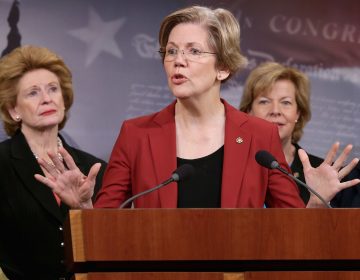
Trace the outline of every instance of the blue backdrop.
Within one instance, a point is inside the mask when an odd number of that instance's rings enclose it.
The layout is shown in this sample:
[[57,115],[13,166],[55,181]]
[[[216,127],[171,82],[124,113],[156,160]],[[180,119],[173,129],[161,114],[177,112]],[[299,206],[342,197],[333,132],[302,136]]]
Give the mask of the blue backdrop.
[[[224,7],[233,11],[241,25],[242,35],[241,48],[250,61],[249,67],[222,88],[222,97],[238,108],[245,78],[248,71],[261,62],[267,60],[275,60],[298,68],[304,71],[310,76],[312,85],[312,120],[306,127],[304,136],[300,144],[310,152],[322,157],[333,142],[339,140],[342,144],[353,143],[355,147],[353,155],[360,156],[360,32],[360,2],[356,0],[350,1],[321,0],[313,1],[295,0],[291,1],[283,0],[262,1],[258,0],[228,1],[154,1],[137,0],[129,1],[105,0],[64,0],[60,1],[48,0],[25,0],[19,2],[19,18],[16,26],[21,35],[21,44],[32,44],[45,46],[59,53],[72,70],[75,93],[75,102],[71,110],[70,118],[63,133],[71,144],[107,160],[124,119],[157,111],[169,103],[173,99],[168,89],[160,58],[157,53],[158,47],[157,39],[159,26],[164,16],[176,9],[194,3]],[[9,24],[8,19],[13,1],[0,0],[0,50],[4,50],[8,44],[8,34],[14,31],[14,25]],[[4,132],[0,129],[0,139],[6,138]]]

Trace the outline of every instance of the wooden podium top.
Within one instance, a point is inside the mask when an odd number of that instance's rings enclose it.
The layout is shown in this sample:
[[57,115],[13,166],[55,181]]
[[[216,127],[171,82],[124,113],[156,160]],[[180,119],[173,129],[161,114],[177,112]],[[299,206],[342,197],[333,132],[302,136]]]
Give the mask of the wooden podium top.
[[181,266],[192,263],[211,270],[218,266],[231,271],[244,265],[261,270],[270,269],[296,268],[300,263],[311,268],[313,265],[320,266],[324,271],[328,268],[347,270],[360,265],[360,241],[358,237],[360,232],[360,209],[125,209],[98,209],[94,210],[71,210],[65,227],[68,267],[94,264],[98,267],[105,264],[109,267],[122,266],[136,266],[140,264],[152,264],[154,271],[165,265]]

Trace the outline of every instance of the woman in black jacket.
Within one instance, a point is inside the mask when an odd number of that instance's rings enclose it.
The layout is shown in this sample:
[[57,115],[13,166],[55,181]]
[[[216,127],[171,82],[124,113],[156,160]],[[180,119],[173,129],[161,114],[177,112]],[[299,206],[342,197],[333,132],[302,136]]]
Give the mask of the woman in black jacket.
[[93,164],[100,162],[102,166],[96,184],[95,193],[100,186],[105,162],[89,154],[69,146],[59,133],[66,123],[66,115],[72,104],[73,100],[72,77],[71,72],[60,57],[48,49],[34,46],[23,46],[14,50],[0,60],[0,111],[5,131],[11,137],[0,144],[0,168],[2,176],[0,176],[0,266],[9,279],[59,279],[67,277],[63,261],[64,255],[63,223],[69,209],[50,189],[35,179],[33,174],[46,174],[46,170],[42,169],[38,163],[36,158],[42,158],[46,160],[48,165],[55,167],[47,152],[58,154],[60,160],[62,160],[58,149],[63,148],[71,154],[80,170],[87,174]]

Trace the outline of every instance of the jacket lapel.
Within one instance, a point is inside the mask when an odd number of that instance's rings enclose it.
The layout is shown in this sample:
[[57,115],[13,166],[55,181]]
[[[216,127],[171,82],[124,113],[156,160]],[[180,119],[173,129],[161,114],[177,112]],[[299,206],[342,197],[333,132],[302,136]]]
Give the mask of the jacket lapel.
[[20,179],[23,183],[23,185],[30,193],[44,208],[47,211],[62,223],[64,218],[53,194],[50,188],[37,181],[34,177],[34,174],[39,174],[44,175],[40,167],[30,149],[23,134],[19,132],[12,138],[13,140],[11,144],[11,153],[12,157],[11,160],[14,167]]
[[251,140],[251,134],[240,127],[248,120],[247,115],[237,110],[224,101],[223,102],[225,106],[226,113],[225,136],[224,153],[224,157],[222,179],[221,208],[236,208],[240,191],[248,160]]
[[[158,125],[150,130],[148,137],[149,137],[150,147],[153,163],[155,170],[156,180],[158,184],[168,179],[176,168],[177,167],[176,152],[176,132],[174,114],[175,116],[175,102],[174,102],[157,114],[153,121]],[[161,208],[177,208],[177,183],[171,183],[166,187],[159,189],[160,205]]]
[[[248,119],[247,115],[237,110],[224,101],[226,116],[225,134],[224,157],[222,181],[221,207],[228,208],[235,208],[237,205],[241,184],[246,168],[251,141],[251,134],[241,127]],[[149,139],[152,158],[155,169],[156,179],[159,184],[169,178],[172,173],[177,167],[176,154],[176,131],[174,115],[175,115],[175,102],[174,102],[158,114],[153,121],[158,125],[149,131]],[[172,184],[159,190],[160,202],[162,208],[177,208],[177,190],[176,183],[170,183]]]

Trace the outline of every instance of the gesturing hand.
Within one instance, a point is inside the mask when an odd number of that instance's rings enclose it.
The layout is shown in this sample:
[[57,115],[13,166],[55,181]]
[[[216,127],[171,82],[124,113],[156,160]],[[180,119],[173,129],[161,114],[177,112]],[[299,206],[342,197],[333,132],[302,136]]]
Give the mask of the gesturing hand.
[[38,174],[34,175],[37,180],[51,188],[55,194],[59,196],[62,201],[72,208],[92,208],[91,196],[93,196],[96,177],[102,164],[97,163],[92,166],[87,176],[84,175],[76,165],[70,154],[62,147],[59,148],[59,152],[63,158],[63,162],[57,155],[50,153],[48,154],[53,163],[53,164],[48,163],[42,159],[37,159],[44,172],[45,176]]
[[[328,202],[340,191],[344,189],[360,183],[360,179],[356,179],[344,182],[340,182],[356,165],[360,159],[355,158],[348,164],[342,168],[345,161],[348,157],[352,149],[352,145],[347,145],[337,159],[334,161],[337,152],[339,148],[339,143],[335,142],[328,152],[326,157],[322,164],[316,168],[313,168],[305,151],[300,149],[298,153],[303,166],[306,183],[316,191]],[[314,205],[319,203],[315,201],[319,200],[312,195],[308,204],[308,206],[314,203]]]

